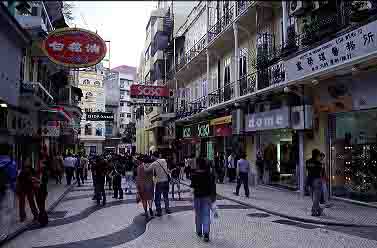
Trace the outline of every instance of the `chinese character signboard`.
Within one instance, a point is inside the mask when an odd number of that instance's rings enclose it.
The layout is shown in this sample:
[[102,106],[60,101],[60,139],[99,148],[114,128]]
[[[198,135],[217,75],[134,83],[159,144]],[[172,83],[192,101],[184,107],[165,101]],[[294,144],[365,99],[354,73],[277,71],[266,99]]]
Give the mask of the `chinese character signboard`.
[[377,21],[375,21],[349,32],[307,52],[286,61],[285,64],[288,82],[290,81],[299,80],[305,77],[328,69],[368,55],[377,51]]
[[167,87],[163,86],[143,85],[139,85],[135,84],[130,86],[130,97],[133,98],[142,98],[149,99],[168,98],[169,96],[169,90]]
[[289,108],[285,107],[283,108],[269,111],[265,112],[261,112],[252,114],[249,114],[246,119],[246,131],[250,132],[255,131],[269,130],[278,129],[289,128],[290,126],[290,113]]
[[90,31],[78,28],[65,28],[52,31],[42,44],[42,49],[48,58],[53,62],[60,65],[77,68],[89,67],[97,64],[105,57],[107,50],[105,41],[97,34]]
[[88,112],[90,113],[86,113],[86,120],[89,121],[114,121],[114,114],[110,112]]

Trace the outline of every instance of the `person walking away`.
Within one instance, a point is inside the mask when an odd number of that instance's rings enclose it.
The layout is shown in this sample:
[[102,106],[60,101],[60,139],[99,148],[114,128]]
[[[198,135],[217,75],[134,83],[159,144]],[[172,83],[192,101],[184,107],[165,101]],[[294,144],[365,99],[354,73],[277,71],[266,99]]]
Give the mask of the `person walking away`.
[[113,183],[113,189],[114,193],[113,198],[117,199],[119,194],[119,199],[123,199],[123,190],[121,186],[122,178],[122,166],[119,161],[114,161],[112,173]]
[[175,186],[177,186],[178,193],[178,197],[180,201],[181,199],[180,181],[180,168],[176,165],[172,163],[172,167],[170,171],[171,175],[172,194],[172,198],[175,199]]
[[147,164],[143,165],[146,172],[154,171],[155,176],[156,180],[155,197],[156,215],[158,216],[162,216],[161,201],[161,194],[164,197],[165,209],[166,214],[170,214],[171,212],[169,208],[169,201],[168,197],[169,189],[169,178],[167,164],[166,160],[162,158],[160,153],[156,151],[153,155],[155,161],[149,165]]
[[92,176],[92,181],[94,192],[92,199],[92,200],[96,200],[97,193],[96,192],[96,181],[95,166],[97,158],[96,157],[92,157],[90,160],[89,165],[89,169],[91,170]]
[[109,174],[110,170],[108,170],[106,175],[105,176],[106,185],[109,187],[109,190],[112,190],[112,178],[110,172]]
[[322,210],[320,207],[320,202],[322,187],[322,181],[321,177],[322,169],[322,165],[320,161],[320,152],[318,149],[314,149],[313,151],[312,149],[312,157],[308,160],[306,161],[306,165],[308,172],[308,177],[311,179],[312,195],[313,204],[312,209],[312,216],[319,216],[322,214]]
[[245,193],[245,195],[248,199],[249,195],[249,189],[248,180],[250,169],[250,164],[248,160],[246,160],[246,154],[243,153],[237,163],[237,181],[236,192],[233,193],[238,196],[241,185],[242,184],[243,184]]
[[258,180],[257,180],[256,184],[261,184],[263,182],[263,178],[264,166],[263,157],[260,151],[257,154],[256,159],[256,163],[257,171],[258,175],[257,176]]
[[39,178],[33,178],[33,184],[38,184],[40,185],[35,188],[37,188],[36,193],[36,200],[39,211],[38,220],[40,224],[42,227],[47,225],[48,223],[48,216],[46,210],[46,205],[45,207],[46,200],[48,193],[47,189],[48,181],[49,170],[48,163],[46,160],[45,162],[41,164],[40,171],[38,174]]
[[76,159],[73,157],[71,152],[69,152],[67,157],[64,160],[64,165],[66,177],[67,185],[71,185],[71,183],[75,168]]
[[131,188],[132,188],[133,174],[133,169],[134,165],[131,156],[127,156],[125,168],[125,184],[126,182],[125,188],[125,192],[129,194],[131,194],[132,193]]
[[[152,208],[153,196],[154,192],[153,171],[148,171],[148,172],[144,170],[144,165],[149,165],[153,162],[149,156],[144,156],[138,161],[137,172],[136,185],[138,193],[144,209],[144,214],[147,219],[149,219],[149,217],[153,217],[154,214]],[[149,209],[149,215],[148,212],[148,207]]]
[[235,155],[233,151],[229,156],[228,159],[228,174],[229,182],[232,183],[234,182],[236,174],[236,168],[235,159]]
[[17,180],[16,190],[19,202],[19,210],[20,222],[24,222],[26,218],[25,203],[25,198],[27,198],[29,206],[34,217],[34,221],[38,220],[39,213],[36,206],[35,197],[36,190],[33,184],[32,178],[36,176],[35,172],[31,165],[30,159],[28,157],[24,163],[23,167],[18,175]]
[[99,205],[102,198],[103,204],[104,206],[106,203],[105,183],[105,178],[108,170],[107,166],[108,167],[107,163],[104,159],[100,158],[97,158],[94,170],[95,170],[96,180],[95,179],[96,184],[95,188],[96,188],[96,196],[97,204]]
[[189,157],[188,156],[185,160],[185,168],[184,170],[186,175],[186,179],[188,180],[190,179],[191,167],[190,165],[191,161],[190,162],[191,158]]
[[52,169],[55,177],[56,183],[57,184],[61,184],[62,182],[63,167],[64,167],[63,163],[63,159],[60,154],[59,154],[55,152],[54,153],[52,161]]
[[76,155],[75,168],[76,172],[76,176],[79,188],[81,186],[81,182],[83,185],[84,183],[83,166],[81,162],[81,159],[80,155]]
[[211,172],[209,167],[203,159],[198,160],[198,170],[193,171],[191,183],[190,187],[193,188],[194,200],[195,222],[197,236],[202,237],[204,233],[204,241],[207,242],[209,241],[210,227],[211,220],[210,213],[212,204],[216,201],[216,187],[215,176]]
[[328,208],[332,206],[332,205],[333,204],[329,203],[329,195],[328,186],[327,184],[328,180],[326,172],[326,165],[325,154],[322,152],[321,151],[320,157],[320,161],[322,165],[322,169],[321,176],[322,184],[321,199],[320,203],[325,205],[323,206],[326,208]]
[[88,170],[89,162],[88,158],[84,155],[82,155],[81,158],[81,162],[83,169],[83,176],[85,181],[89,180],[88,179]]

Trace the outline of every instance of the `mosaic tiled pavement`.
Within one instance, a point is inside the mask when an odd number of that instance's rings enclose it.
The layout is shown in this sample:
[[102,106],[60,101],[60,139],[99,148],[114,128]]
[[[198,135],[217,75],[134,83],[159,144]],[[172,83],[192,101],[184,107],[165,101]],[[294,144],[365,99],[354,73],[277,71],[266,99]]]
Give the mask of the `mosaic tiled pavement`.
[[74,188],[50,214],[50,224],[44,228],[34,227],[7,243],[2,247],[11,248],[29,248],[33,247],[54,248],[97,248],[112,247],[116,248],[141,247],[155,248],[160,247],[246,247],[329,247],[333,248],[342,247],[377,247],[377,233],[375,229],[362,228],[330,227],[297,222],[256,210],[232,201],[219,198],[217,202],[219,209],[220,218],[214,220],[211,229],[211,242],[206,244],[194,234],[194,218],[190,191],[186,186],[182,186],[182,201],[170,200],[172,214],[154,218],[147,222],[141,215],[143,211],[141,206],[135,202],[135,194],[126,194],[123,200],[113,200],[110,190],[106,190],[108,203],[104,206],[97,206],[95,201],[91,201],[92,193],[91,182],[87,182],[84,186]]

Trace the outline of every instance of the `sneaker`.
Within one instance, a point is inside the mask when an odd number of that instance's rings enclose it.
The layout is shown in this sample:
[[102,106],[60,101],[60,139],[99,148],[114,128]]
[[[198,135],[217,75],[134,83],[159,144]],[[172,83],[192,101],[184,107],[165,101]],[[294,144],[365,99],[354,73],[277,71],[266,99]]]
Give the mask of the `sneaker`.
[[204,242],[209,242],[209,234],[204,234]]
[[150,207],[149,212],[150,216],[153,217],[154,215],[153,211]]
[[202,238],[203,236],[204,235],[200,232],[198,232],[196,233],[199,238]]

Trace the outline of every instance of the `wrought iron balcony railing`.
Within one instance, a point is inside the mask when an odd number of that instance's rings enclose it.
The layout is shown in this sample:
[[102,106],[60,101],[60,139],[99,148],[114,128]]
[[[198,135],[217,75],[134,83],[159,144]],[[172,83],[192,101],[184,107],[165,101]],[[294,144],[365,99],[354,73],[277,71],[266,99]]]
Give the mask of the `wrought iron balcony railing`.
[[226,9],[225,9],[223,14],[214,25],[210,28],[208,32],[209,38],[209,42],[210,42],[215,39],[218,35],[230,25],[233,23],[235,8],[235,6],[233,5]]
[[221,88],[215,90],[208,94],[209,99],[208,102],[209,107],[225,102],[234,98],[235,96],[235,83],[231,83],[227,84]]
[[238,82],[239,83],[240,91],[240,95],[242,96],[256,91],[257,79],[257,73],[255,72],[241,77]]
[[283,83],[285,80],[285,69],[283,61],[278,63],[265,69],[260,69],[262,70],[257,71],[257,75],[258,89],[259,90],[278,84]]
[[[287,56],[291,54],[308,48],[321,41],[325,42],[335,37],[343,30],[352,30],[369,21],[377,20],[377,3],[372,5],[372,7],[368,9],[358,10],[348,6],[330,14],[313,16],[309,19],[304,17],[302,27],[300,31],[296,33],[294,26],[289,26],[287,30],[288,38],[283,47],[283,55]],[[350,0],[349,4],[351,4]]]
[[207,34],[205,34],[199,41],[194,44],[178,62],[176,66],[176,71],[178,71],[181,69],[193,59],[201,52],[205,49],[207,44],[206,42],[206,38]]

